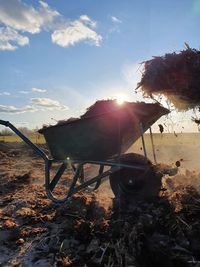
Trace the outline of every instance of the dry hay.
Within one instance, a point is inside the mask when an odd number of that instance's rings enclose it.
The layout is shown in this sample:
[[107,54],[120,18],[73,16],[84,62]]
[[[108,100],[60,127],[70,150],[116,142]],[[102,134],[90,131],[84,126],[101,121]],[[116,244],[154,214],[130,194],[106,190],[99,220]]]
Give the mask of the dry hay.
[[187,49],[184,50],[178,53],[168,53],[163,56],[152,57],[153,59],[144,62],[144,71],[141,80],[138,84],[136,91],[139,87],[143,91],[144,95],[153,98],[153,94],[162,94],[167,97],[170,102],[179,110],[187,110],[195,107],[200,104],[200,51],[195,49],[191,49],[187,44]]

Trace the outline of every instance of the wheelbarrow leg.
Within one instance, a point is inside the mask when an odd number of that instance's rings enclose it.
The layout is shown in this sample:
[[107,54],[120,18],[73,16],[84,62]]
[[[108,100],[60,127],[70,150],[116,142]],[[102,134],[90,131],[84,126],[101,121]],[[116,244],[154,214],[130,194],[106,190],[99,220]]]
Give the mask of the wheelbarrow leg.
[[[101,184],[101,179],[99,179],[96,183],[96,184],[93,190],[99,189],[98,188]],[[99,175],[101,175],[102,174],[104,169],[104,165],[100,165],[99,171]]]
[[84,183],[85,179],[84,169],[83,164],[80,170],[80,175],[79,179],[81,184]]
[[[84,170],[83,164],[82,166],[79,173],[79,179],[81,184],[84,183],[85,179]],[[72,163],[71,165],[74,172],[75,174],[76,170],[75,164]]]
[[65,195],[63,198],[59,199],[58,199],[54,197],[52,192],[58,182],[65,170],[67,165],[66,166],[66,162],[63,162],[63,163],[58,170],[55,176],[51,182],[50,179],[50,174],[51,168],[53,161],[51,160],[45,160],[45,187],[46,193],[49,199],[53,202],[57,204],[58,203],[62,203],[66,201],[68,197]]
[[58,170],[55,176],[52,180],[49,185],[49,188],[52,192],[53,190],[61,177],[66,169],[67,165],[66,166],[66,162],[63,162],[59,169]]
[[[89,190],[89,191],[93,191],[97,189],[98,189],[98,188],[101,184],[102,180],[101,182],[101,179],[98,179],[95,183],[90,185],[87,187]],[[84,169],[83,169],[80,174],[81,185],[82,183],[83,185],[83,183],[88,181],[88,179],[85,181]],[[99,176],[103,173],[104,169],[104,165],[100,164],[100,166],[98,172],[98,176]],[[92,168],[92,163],[91,166]]]
[[71,196],[73,193],[74,189],[79,177],[80,173],[81,171],[82,173],[83,165],[84,164],[79,164],[77,168],[76,169],[72,182],[69,189],[67,193],[67,198]]
[[55,203],[60,203],[64,202],[72,195],[76,184],[80,174],[82,167],[83,167],[82,164],[79,164],[75,171],[75,173],[72,179],[72,182],[64,197],[60,199],[58,199],[53,196],[53,192],[52,192],[59,180],[63,174],[67,167],[67,163],[65,160],[62,164],[58,170],[51,182],[50,179],[50,171],[52,164],[53,161],[51,160],[46,160],[45,163],[45,185],[47,196]]

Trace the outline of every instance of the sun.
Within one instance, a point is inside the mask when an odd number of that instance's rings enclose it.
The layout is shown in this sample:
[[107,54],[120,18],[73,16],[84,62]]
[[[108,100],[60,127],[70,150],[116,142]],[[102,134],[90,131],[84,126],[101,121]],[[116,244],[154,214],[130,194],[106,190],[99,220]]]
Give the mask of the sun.
[[116,100],[118,105],[122,105],[125,101],[126,100],[126,96],[122,94],[118,94],[117,96],[116,94]]

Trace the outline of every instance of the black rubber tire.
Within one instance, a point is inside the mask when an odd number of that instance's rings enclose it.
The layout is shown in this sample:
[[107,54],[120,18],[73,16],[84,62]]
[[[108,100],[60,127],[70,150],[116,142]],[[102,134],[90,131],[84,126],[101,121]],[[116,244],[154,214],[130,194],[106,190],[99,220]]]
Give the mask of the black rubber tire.
[[152,163],[143,156],[138,154],[132,153],[128,153],[130,154],[125,154],[121,156],[120,161],[121,163],[125,163],[130,165],[134,164],[137,165],[141,165],[145,167],[145,170],[139,170],[127,168],[124,168],[110,175],[109,179],[111,188],[116,198],[123,200],[131,200],[146,201],[151,200],[158,196],[161,186],[161,175],[156,173],[155,169]]

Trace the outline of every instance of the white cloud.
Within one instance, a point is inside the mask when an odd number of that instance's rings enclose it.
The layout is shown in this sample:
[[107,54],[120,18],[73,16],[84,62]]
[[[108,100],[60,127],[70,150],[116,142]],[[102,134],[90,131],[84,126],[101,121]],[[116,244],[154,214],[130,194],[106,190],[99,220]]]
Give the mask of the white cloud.
[[51,98],[32,98],[31,100],[31,104],[38,107],[43,107],[50,110],[68,110],[68,107],[64,105],[62,105],[59,101],[50,99]]
[[20,31],[32,33],[32,34],[40,32],[42,27],[44,27],[49,24],[52,23],[55,17],[59,16],[59,13],[56,11],[51,9],[48,5],[48,4],[42,1],[39,1],[39,6],[37,9],[24,3],[20,0],[11,0],[7,1],[3,0],[0,0],[0,22],[16,30],[20,30]]
[[32,88],[32,90],[30,91],[23,90],[19,91],[19,93],[24,94],[28,94],[32,91],[33,92],[44,93],[48,91],[45,89],[36,88]]
[[51,8],[47,3],[43,1],[39,1],[39,6],[35,8],[32,6],[25,3],[21,0],[11,0],[7,1],[3,0],[0,0],[0,26],[4,26],[0,30],[0,50],[16,50],[19,46],[23,46],[29,44],[29,38],[23,35],[26,32],[33,34],[38,33],[43,30],[48,30],[52,32],[51,36],[52,42],[57,44],[63,47],[67,47],[75,44],[82,41],[87,41],[98,46],[103,38],[95,32],[96,22],[94,21],[86,15],[81,15],[78,20],[70,21],[65,18],[57,11]]
[[2,95],[9,96],[11,94],[8,92],[3,92],[1,93],[0,91],[0,97]]
[[32,106],[30,106],[28,105],[24,107],[20,108],[18,108],[14,106],[10,106],[0,105],[0,113],[14,114],[18,114],[28,112],[34,112],[37,110]]
[[54,100],[47,98],[32,98],[31,101],[30,105],[27,105],[23,107],[18,107],[6,105],[0,105],[0,114],[2,113],[13,114],[17,114],[29,112],[43,111],[48,110],[56,110],[63,111],[68,110],[68,107],[59,103],[59,101]]
[[118,18],[115,16],[111,16],[111,18],[112,22],[117,23],[122,23],[122,21]]
[[0,50],[11,50],[9,51],[15,50],[20,46],[24,46],[29,44],[29,38],[21,34],[27,32],[34,34],[39,33],[43,27],[43,29],[48,29],[53,22],[55,18],[61,16],[57,11],[53,10],[43,1],[39,1],[39,6],[37,9],[24,3],[20,0],[10,0],[8,1],[0,0],[0,24],[4,25],[0,29]]
[[19,93],[24,94],[29,94],[29,91],[25,91],[21,90],[20,92],[19,90]]
[[68,110],[68,107],[59,103],[59,101],[54,100],[47,98],[32,98],[31,101],[30,105],[27,105],[23,107],[18,107],[6,105],[0,105],[0,114],[2,113],[13,114],[17,114],[29,112],[43,111],[48,110],[56,110],[63,111]]
[[88,41],[93,44],[97,46],[99,46],[102,39],[101,35],[98,35],[93,29],[96,25],[94,21],[91,20],[88,16],[84,15],[81,15],[79,19],[71,22],[67,24],[62,28],[53,32],[51,36],[52,40],[52,42],[57,44],[61,46],[62,47],[67,47],[75,44],[82,41]]
[[15,30],[9,27],[0,27],[0,50],[14,50],[18,47],[16,46],[24,46],[30,43],[28,37],[26,37],[20,34]]
[[35,92],[44,93],[48,91],[45,89],[36,88],[32,88],[32,91]]
[[97,23],[95,22],[97,21],[94,21],[91,19],[86,15],[81,15],[79,19],[81,19],[79,20],[85,23],[85,24],[93,28],[95,28]]

